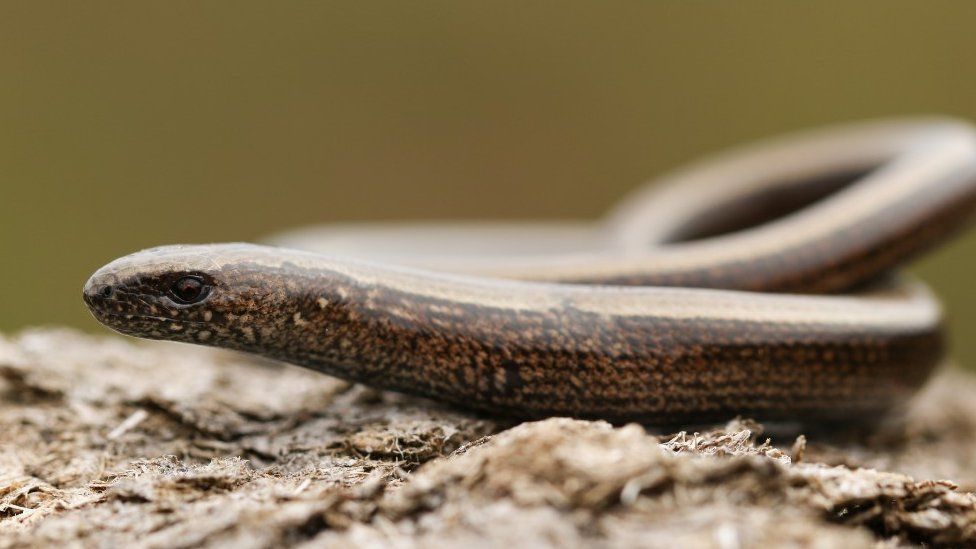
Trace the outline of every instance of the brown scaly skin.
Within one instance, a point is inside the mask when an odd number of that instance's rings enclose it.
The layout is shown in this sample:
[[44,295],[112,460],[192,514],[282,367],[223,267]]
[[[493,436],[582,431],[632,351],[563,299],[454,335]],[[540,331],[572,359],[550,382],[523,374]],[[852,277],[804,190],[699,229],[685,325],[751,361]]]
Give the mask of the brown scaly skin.
[[[110,264],[94,275],[85,288],[85,300],[98,320],[127,335],[225,347],[259,354],[374,386],[426,396],[468,408],[522,417],[558,415],[667,423],[719,419],[742,414],[768,419],[829,420],[874,414],[904,400],[925,380],[941,353],[939,328],[852,332],[851,326],[811,325],[695,318],[672,318],[594,313],[577,305],[575,295],[592,291],[590,287],[509,282],[502,290],[516,297],[538,291],[554,293],[553,305],[534,310],[470,303],[448,297],[436,298],[370,281],[409,276],[422,282],[426,274],[362,265],[259,246],[230,244],[226,245],[162,247],[137,253]],[[174,301],[172,285],[187,274],[201,278],[211,289],[203,302],[187,305]],[[491,280],[429,276],[450,289],[467,294],[490,292]]]
[[[894,268],[963,227],[976,207],[976,130],[964,123],[941,120],[858,125],[763,146],[688,172],[664,194],[627,203],[618,221],[623,249],[494,265],[492,259],[477,273],[494,273],[497,278],[445,275],[244,244],[163,247],[117,259],[94,274],[85,287],[85,299],[96,318],[119,332],[140,337],[191,342],[252,352],[379,387],[427,396],[474,409],[523,417],[563,415],[661,423],[694,422],[745,414],[763,419],[824,420],[872,418],[904,401],[927,377],[942,354],[941,318],[932,297],[910,284],[879,285]],[[512,282],[506,277],[558,282]],[[873,294],[849,293],[874,286]]]
[[[869,218],[861,219],[844,232],[833,233],[804,247],[790,249],[773,255],[699,269],[693,269],[674,272],[658,272],[652,269],[638,274],[594,280],[567,278],[567,282],[646,286],[660,286],[729,289],[775,293],[827,294],[843,292],[872,283],[881,275],[924,253],[971,224],[976,205],[976,171],[966,171],[933,184]],[[748,218],[751,213],[743,208],[734,213],[740,218]],[[812,204],[799,203],[801,211]],[[722,238],[723,234],[706,236]]]

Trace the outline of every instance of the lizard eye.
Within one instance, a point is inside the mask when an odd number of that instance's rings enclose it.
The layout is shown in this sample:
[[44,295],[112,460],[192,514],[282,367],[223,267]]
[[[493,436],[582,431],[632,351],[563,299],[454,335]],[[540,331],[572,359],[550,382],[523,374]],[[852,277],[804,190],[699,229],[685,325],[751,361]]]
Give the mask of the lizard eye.
[[199,276],[188,275],[177,279],[170,288],[171,297],[177,302],[183,304],[190,304],[197,303],[206,298],[210,291],[210,287]]

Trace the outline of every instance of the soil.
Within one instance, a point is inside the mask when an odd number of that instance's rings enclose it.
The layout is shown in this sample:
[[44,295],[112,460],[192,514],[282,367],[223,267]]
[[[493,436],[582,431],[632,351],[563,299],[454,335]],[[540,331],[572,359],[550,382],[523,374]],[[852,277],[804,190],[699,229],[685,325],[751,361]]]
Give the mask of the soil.
[[204,348],[47,329],[0,338],[0,546],[119,547],[424,547],[433,545],[594,547],[649,546],[745,547],[767,545],[870,547],[976,545],[976,376],[945,368],[906,410],[872,428],[801,430],[780,425],[772,438],[759,424],[746,418],[693,431],[666,433],[643,426],[557,418],[520,424],[452,410],[430,401],[372,390],[294,367]]

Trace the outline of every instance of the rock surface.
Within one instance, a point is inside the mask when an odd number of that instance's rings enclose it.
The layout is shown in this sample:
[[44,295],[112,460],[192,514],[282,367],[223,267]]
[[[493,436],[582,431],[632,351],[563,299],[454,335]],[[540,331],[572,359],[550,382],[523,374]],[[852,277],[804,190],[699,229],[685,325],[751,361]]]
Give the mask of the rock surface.
[[903,418],[870,432],[762,438],[762,426],[744,419],[697,433],[651,434],[642,426],[559,419],[513,425],[452,410],[428,401],[370,390],[297,368],[258,361],[236,354],[180,345],[88,336],[65,330],[37,330],[0,340],[0,547],[42,546],[263,547],[287,545],[307,547],[425,547],[433,542],[474,546],[681,546],[744,547],[777,544],[823,546],[976,545],[976,400],[976,381],[971,375],[948,369],[932,382]]

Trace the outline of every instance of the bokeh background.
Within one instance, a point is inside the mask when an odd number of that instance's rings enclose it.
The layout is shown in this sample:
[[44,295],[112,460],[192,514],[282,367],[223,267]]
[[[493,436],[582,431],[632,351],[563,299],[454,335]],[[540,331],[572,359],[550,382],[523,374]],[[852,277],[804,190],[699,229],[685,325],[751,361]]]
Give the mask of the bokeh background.
[[[2,2],[0,14],[0,331],[13,331],[29,325],[70,325],[99,331],[81,304],[80,288],[91,271],[118,255],[161,243],[254,240],[264,233],[304,224],[347,220],[445,218],[568,218],[598,216],[619,197],[652,176],[711,151],[762,136],[824,123],[891,115],[942,113],[976,119],[976,4],[963,2],[772,3],[768,2],[261,2],[237,0],[224,2]],[[976,294],[972,287],[976,233],[930,255],[915,268],[947,300],[960,362],[976,368]]]

